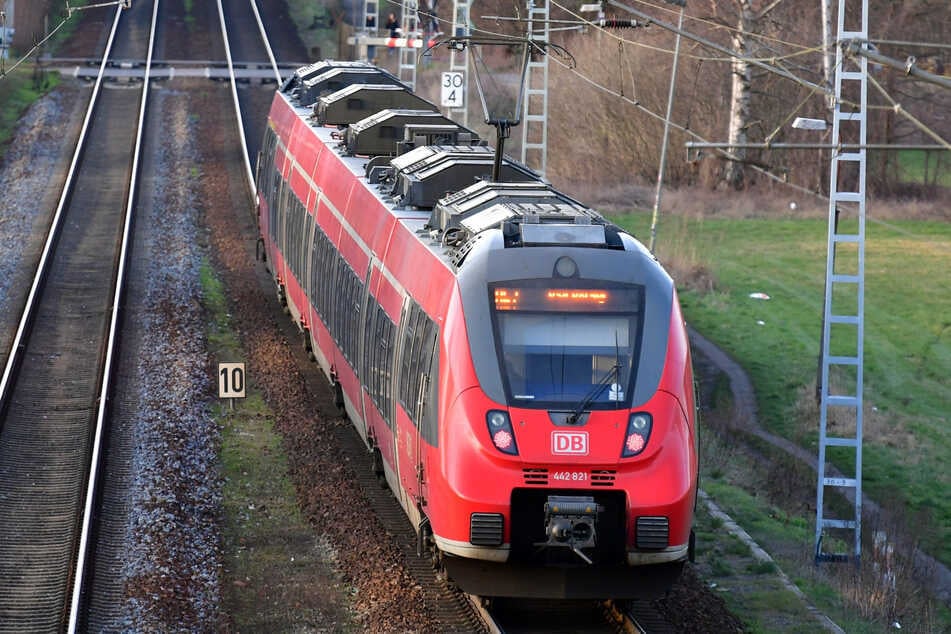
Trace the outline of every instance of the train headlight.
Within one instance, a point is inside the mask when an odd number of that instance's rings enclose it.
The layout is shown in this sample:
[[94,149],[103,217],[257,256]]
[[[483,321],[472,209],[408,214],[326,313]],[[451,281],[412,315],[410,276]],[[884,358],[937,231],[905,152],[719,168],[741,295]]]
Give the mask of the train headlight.
[[630,457],[635,456],[642,452],[646,446],[649,439],[652,427],[652,419],[649,413],[634,413],[630,416],[621,457]]
[[555,272],[557,276],[564,278],[570,278],[576,276],[578,272],[577,264],[571,257],[563,256],[557,259],[555,263]]
[[489,434],[495,447],[504,453],[511,455],[518,455],[518,452],[510,419],[508,413],[500,410],[489,410],[486,417]]

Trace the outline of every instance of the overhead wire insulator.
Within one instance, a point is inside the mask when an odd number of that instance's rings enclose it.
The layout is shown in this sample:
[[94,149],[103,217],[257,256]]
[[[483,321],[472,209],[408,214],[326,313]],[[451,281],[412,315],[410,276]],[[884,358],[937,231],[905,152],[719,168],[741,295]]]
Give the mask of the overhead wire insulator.
[[603,19],[603,18],[596,21],[597,25],[603,28],[635,28],[648,26],[648,23],[639,21],[635,19]]

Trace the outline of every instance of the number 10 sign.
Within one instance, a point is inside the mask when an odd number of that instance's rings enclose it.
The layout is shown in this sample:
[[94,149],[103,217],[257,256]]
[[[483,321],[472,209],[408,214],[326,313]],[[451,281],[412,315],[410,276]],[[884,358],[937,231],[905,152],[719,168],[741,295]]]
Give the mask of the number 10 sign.
[[218,372],[219,398],[245,398],[245,363],[219,363]]
[[461,108],[465,106],[465,84],[464,73],[460,72],[443,72],[441,82],[441,105],[445,107],[457,108]]

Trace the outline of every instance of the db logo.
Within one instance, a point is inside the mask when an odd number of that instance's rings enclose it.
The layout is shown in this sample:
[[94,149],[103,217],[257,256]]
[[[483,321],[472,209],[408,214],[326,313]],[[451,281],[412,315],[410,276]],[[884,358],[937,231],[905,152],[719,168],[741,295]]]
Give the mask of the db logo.
[[588,432],[574,432],[554,431],[552,434],[552,454],[588,455]]

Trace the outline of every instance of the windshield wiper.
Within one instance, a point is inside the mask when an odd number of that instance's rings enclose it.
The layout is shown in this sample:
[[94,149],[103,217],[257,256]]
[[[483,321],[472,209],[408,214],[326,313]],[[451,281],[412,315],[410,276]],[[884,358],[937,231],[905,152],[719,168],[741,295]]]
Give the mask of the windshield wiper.
[[620,364],[616,363],[612,367],[600,381],[596,384],[593,387],[572,413],[567,417],[567,424],[576,424],[582,414],[603,392],[605,388],[619,376]]

